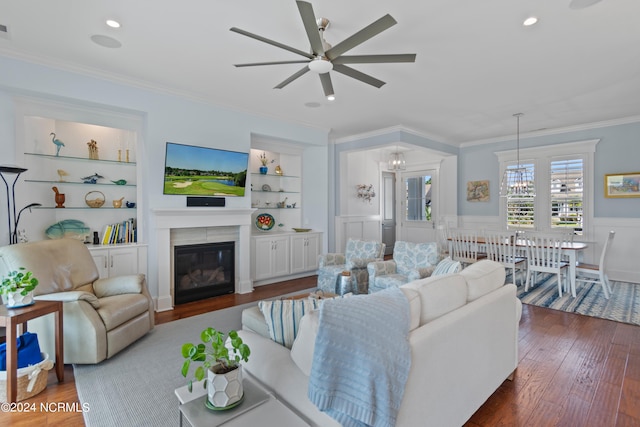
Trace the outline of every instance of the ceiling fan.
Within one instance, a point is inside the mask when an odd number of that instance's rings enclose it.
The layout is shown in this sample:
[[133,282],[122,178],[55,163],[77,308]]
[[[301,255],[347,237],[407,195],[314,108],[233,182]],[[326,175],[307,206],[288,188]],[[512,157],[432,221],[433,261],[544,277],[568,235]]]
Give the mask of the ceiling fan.
[[379,88],[386,83],[350,67],[344,64],[369,63],[384,63],[415,62],[416,54],[347,55],[342,54],[359,45],[397,23],[394,18],[388,14],[362,29],[333,47],[324,40],[323,33],[329,24],[329,20],[325,18],[316,19],[311,3],[303,1],[296,1],[311,48],[311,52],[306,52],[263,37],[235,27],[229,30],[297,54],[307,58],[300,60],[280,61],[253,63],[235,64],[236,67],[245,67],[282,64],[305,63],[304,67],[277,85],[276,89],[282,88],[311,70],[318,74],[326,97],[330,100],[334,99],[334,91],[329,71],[335,71]]

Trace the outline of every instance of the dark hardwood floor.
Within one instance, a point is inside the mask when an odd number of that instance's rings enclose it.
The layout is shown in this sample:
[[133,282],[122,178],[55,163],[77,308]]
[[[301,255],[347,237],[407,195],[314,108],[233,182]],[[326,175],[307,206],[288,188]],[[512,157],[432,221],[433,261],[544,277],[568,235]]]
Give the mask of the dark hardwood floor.
[[[486,426],[640,426],[640,327],[532,306],[524,305],[520,329],[519,355],[520,363],[513,381],[505,381],[465,425],[469,427]],[[58,385],[54,372],[50,371],[48,386],[42,393],[22,403],[22,412],[0,412],[0,425],[23,426],[43,425],[52,426],[80,426],[84,425],[73,376],[73,368],[65,365],[65,382]],[[160,324],[210,311],[310,288],[315,285],[315,276],[256,288],[251,294],[221,296],[204,301],[180,305],[173,310],[156,314],[156,323]],[[50,410],[42,410],[41,403]]]

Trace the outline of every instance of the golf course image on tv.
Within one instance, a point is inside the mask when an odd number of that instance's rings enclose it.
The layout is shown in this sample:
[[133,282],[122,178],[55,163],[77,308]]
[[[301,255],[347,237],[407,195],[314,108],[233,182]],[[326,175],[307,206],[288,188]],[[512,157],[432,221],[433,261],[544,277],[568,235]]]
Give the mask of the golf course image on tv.
[[201,196],[216,196],[243,197],[245,193],[249,153],[217,149],[213,148],[167,142],[166,147],[163,194],[170,195]]

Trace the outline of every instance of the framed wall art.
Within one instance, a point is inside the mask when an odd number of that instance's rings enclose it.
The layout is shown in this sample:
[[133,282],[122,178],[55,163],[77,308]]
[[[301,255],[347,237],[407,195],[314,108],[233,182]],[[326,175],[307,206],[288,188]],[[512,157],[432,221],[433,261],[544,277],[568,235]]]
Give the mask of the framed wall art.
[[472,202],[488,202],[490,197],[489,188],[489,180],[483,180],[479,181],[467,181],[467,201]]
[[621,198],[640,197],[640,172],[632,172],[628,173],[606,174],[604,178],[604,185],[605,197],[610,198]]

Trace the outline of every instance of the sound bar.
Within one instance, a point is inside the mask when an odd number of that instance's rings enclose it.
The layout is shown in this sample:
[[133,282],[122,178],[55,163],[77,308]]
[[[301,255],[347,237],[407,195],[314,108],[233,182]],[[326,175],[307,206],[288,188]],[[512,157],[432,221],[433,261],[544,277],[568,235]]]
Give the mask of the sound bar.
[[187,197],[187,207],[224,207],[226,198],[221,197]]

